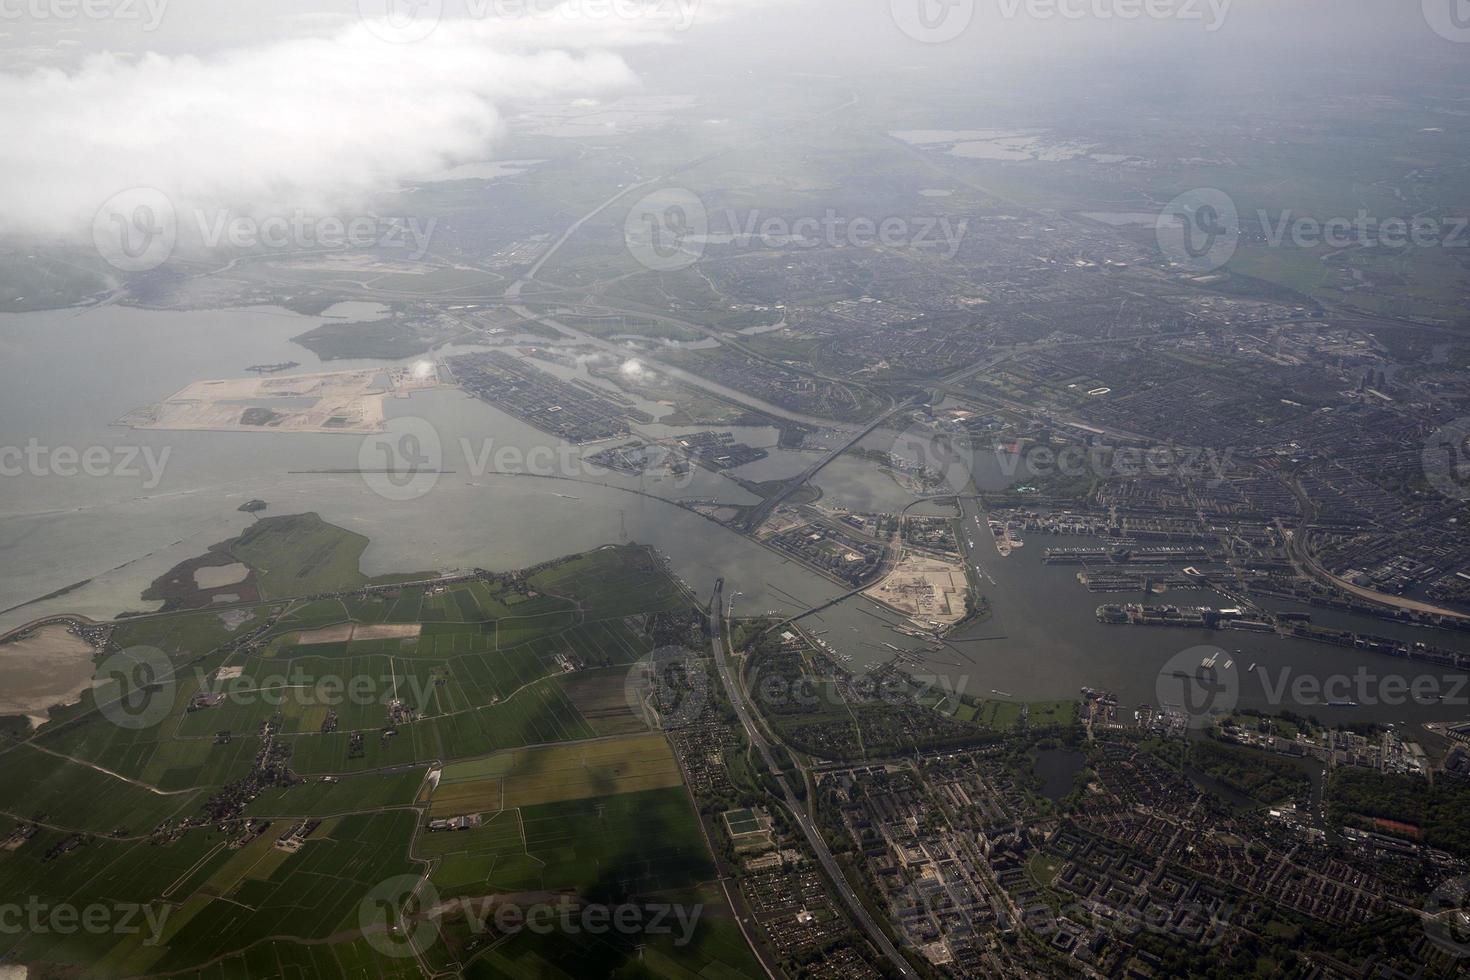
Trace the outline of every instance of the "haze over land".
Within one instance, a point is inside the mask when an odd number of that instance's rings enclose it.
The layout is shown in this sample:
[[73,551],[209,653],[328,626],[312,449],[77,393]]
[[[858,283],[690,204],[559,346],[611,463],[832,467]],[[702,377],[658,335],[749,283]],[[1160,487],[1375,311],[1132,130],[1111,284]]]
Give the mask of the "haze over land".
[[0,966],[29,976],[217,976],[875,978],[1463,975],[1470,851],[1470,35],[1458,0],[306,0],[30,0],[0,3],[0,488]]

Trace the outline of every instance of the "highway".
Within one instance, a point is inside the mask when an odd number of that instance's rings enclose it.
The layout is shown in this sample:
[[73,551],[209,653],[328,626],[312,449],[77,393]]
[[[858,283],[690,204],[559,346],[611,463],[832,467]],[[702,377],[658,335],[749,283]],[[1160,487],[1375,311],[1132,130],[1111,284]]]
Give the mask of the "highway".
[[917,979],[917,974],[873,919],[847,881],[821,834],[796,797],[786,777],[776,765],[769,746],[752,717],[742,691],[732,675],[725,651],[723,612],[723,579],[718,579],[710,605],[710,625],[716,668],[723,686],[752,746],[756,748],[781,789],[786,806],[804,834],[835,889],[848,907],[854,920],[903,977]]
[[[775,509],[831,462],[891,419],[914,407],[918,399],[914,397],[897,404],[879,415],[842,445],[827,453],[811,467],[789,480],[781,489],[748,513],[739,524],[746,533],[753,534]],[[1009,356],[1009,352],[983,362],[969,364],[937,380],[932,387],[943,391],[949,386]],[[954,488],[963,493],[968,488]]]
[[914,401],[910,399],[883,413],[840,445],[823,455],[817,462],[790,480],[777,492],[749,511],[740,522],[746,533],[753,534],[777,508],[797,490],[811,480],[819,471],[897,414],[913,406]]

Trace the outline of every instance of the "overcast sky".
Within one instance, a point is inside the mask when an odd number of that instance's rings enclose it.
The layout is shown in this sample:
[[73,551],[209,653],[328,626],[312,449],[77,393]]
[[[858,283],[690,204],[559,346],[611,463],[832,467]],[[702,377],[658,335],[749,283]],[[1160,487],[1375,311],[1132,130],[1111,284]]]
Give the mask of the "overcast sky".
[[[1453,36],[1446,0],[1357,0],[651,0],[639,16],[623,16],[632,0],[565,0],[549,15],[543,0],[0,0],[0,133],[0,215],[9,234],[64,236],[87,228],[100,203],[122,187],[159,186],[180,203],[245,208],[321,207],[462,161],[492,157],[509,103],[537,98],[605,98],[652,85],[662,92],[737,94],[751,75],[822,71],[871,78],[905,68],[946,69],[952,96],[963,93],[969,72],[1016,66],[1047,77],[1061,98],[1072,96],[1083,66],[1105,64],[1146,77],[1159,65],[1182,66],[1174,81],[1180,93],[1227,86],[1247,73],[1281,73],[1354,63],[1396,65],[1416,74],[1443,60],[1464,65],[1470,38]],[[1162,4],[1163,17],[1137,16],[1144,4]],[[543,16],[514,16],[524,3],[538,4]],[[1430,28],[1440,2],[1445,6],[1440,33]]]

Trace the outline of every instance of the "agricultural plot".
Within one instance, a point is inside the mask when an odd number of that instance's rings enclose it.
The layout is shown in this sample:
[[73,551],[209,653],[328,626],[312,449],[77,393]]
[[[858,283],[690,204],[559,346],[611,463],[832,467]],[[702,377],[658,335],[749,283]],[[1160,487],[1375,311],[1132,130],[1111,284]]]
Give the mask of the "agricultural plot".
[[[309,632],[289,631],[274,638],[262,655],[239,662],[239,675],[222,684],[210,675],[189,689],[194,693],[232,692],[217,704],[189,711],[187,698],[166,724],[176,738],[205,739],[223,731],[247,737],[271,719],[283,734],[295,737],[318,736],[331,744],[359,732],[365,737],[362,754],[353,758],[333,746],[296,759],[305,772],[337,772],[370,767],[359,759],[394,765],[435,758],[459,758],[510,746],[643,730],[642,724],[627,710],[619,670],[644,655],[652,644],[620,618],[567,626],[572,614],[554,613],[527,620],[516,618],[503,634],[494,623],[447,623],[314,626]],[[600,716],[597,725],[584,719],[559,682],[595,669],[609,671],[588,708]],[[393,701],[413,720],[396,724],[397,735],[383,736]],[[523,701],[547,705],[541,718],[526,717]],[[323,769],[325,758],[341,759]]]
[[499,753],[488,758],[446,767],[432,800],[431,815],[437,818],[678,786],[682,778],[668,741],[661,733]]
[[496,813],[471,830],[434,832],[420,837],[414,856],[425,859],[441,859],[432,876],[436,886],[463,894],[492,894],[508,892],[570,891],[590,901],[610,901],[624,896],[692,886],[714,878],[714,870],[692,802],[681,786],[526,806]]
[[569,700],[596,734],[600,736],[627,734],[644,731],[647,727],[642,718],[632,709],[627,691],[627,670],[623,668],[609,668],[604,670],[584,671],[561,676],[558,680]]
[[423,597],[423,589],[415,587],[404,587],[387,612],[386,621],[394,623],[420,622],[420,609]]
[[330,627],[323,627],[313,630],[299,632],[283,638],[286,643],[293,643],[298,647],[307,647],[322,644],[348,644],[378,640],[399,640],[416,639],[421,633],[421,624],[361,624],[350,622]]
[[[216,867],[223,860],[219,835],[196,834],[162,847],[144,841],[97,838],[59,854],[71,835],[44,829],[15,850],[0,851],[0,887],[6,895],[33,898],[38,905],[48,907],[85,898],[85,904],[134,904],[147,907],[114,923],[120,930],[95,934],[80,930],[65,935],[58,931],[0,930],[0,960],[11,962],[46,961],[84,971],[89,975],[106,975],[111,971],[89,968],[102,961],[121,940],[149,938],[155,924],[167,924],[173,913],[167,895],[177,882],[189,880],[191,869]],[[141,933],[130,937],[122,930],[137,927]]]
[[257,732],[262,724],[274,717],[281,732],[292,734],[319,734],[331,714],[339,731],[380,730],[386,722],[390,701],[400,701],[411,711],[422,711],[432,697],[435,663],[377,654],[328,658],[306,655],[294,657],[253,658],[242,663],[240,676],[224,680],[207,677],[197,692],[222,698],[214,706],[187,711],[172,730],[181,738],[203,738],[221,731],[242,734]]
[[348,615],[346,603],[337,597],[306,602],[297,602],[291,605],[284,615],[279,618],[268,634],[274,637],[284,637],[298,632],[321,628],[346,622]]
[[560,610],[529,616],[517,616],[496,621],[497,647],[509,648],[544,637],[558,634],[575,627],[583,620],[575,610]]
[[556,565],[533,576],[530,582],[539,589],[562,595],[575,595],[582,610],[589,619],[636,611],[649,612],[671,610],[687,606],[688,598],[659,562],[645,549],[627,546],[608,546]]
[[45,752],[29,744],[19,744],[0,754],[0,809],[30,819],[44,814],[48,823],[104,834],[123,829],[136,833],[147,830],[185,808],[192,810],[199,794],[192,789],[170,792],[149,788]]
[[391,737],[376,729],[366,735],[363,755],[353,756],[350,751],[351,734],[345,731],[313,735],[294,735],[287,738],[293,749],[292,768],[303,775],[327,775],[426,763],[434,760],[465,758],[526,745],[590,738],[594,734],[551,678],[531,684],[505,702],[443,716],[429,717],[401,727]]
[[542,862],[529,854],[519,812],[510,810],[491,815],[478,827],[468,830],[431,833],[421,836],[416,846],[415,857],[438,860],[432,880],[442,894],[519,893],[540,888]]
[[[246,608],[181,612],[119,624],[117,642],[161,648],[175,669],[149,683],[139,724],[119,723],[97,703],[132,689],[131,679],[82,698],[29,741],[0,745],[0,837],[29,820],[41,824],[0,855],[0,887],[12,894],[149,903],[166,913],[155,938],[130,934],[0,938],[0,961],[52,963],[61,973],[94,976],[417,976],[418,964],[386,960],[361,936],[358,905],[383,880],[430,871],[445,896],[557,889],[590,897],[700,888],[715,877],[712,860],[669,744],[631,713],[623,693],[625,670],[652,648],[644,614],[683,607],[688,601],[647,550],[620,546],[544,567],[525,579],[410,585],[354,596],[363,540],[306,515],[257,523],[233,545],[273,599]],[[555,969],[628,962],[624,952],[523,950],[511,943],[495,955]],[[486,816],[472,831],[429,833],[428,819],[472,811]],[[276,840],[306,820],[319,822],[299,846],[279,847]],[[711,978],[737,959],[709,956]],[[433,793],[424,776],[448,762]],[[309,600],[289,597],[340,590],[348,594]],[[455,963],[446,944],[428,961]],[[719,930],[700,927],[700,943],[715,942]]]
[[559,887],[572,887],[585,897],[597,902],[629,895],[684,887],[714,878],[714,870],[691,799],[681,786],[612,796],[593,797],[525,807],[520,810],[529,853],[544,862],[543,878]]
[[418,798],[427,768],[416,767],[395,773],[333,777],[331,782],[321,779],[311,780],[288,787],[269,787],[247,808],[250,815],[262,818],[297,818],[330,816],[338,814],[412,806]]
[[[193,745],[173,739],[171,726],[161,725],[134,727],[116,724],[96,711],[92,692],[87,692],[78,706],[67,713],[64,723],[45,727],[34,741],[37,747],[164,789],[217,785],[238,777],[254,754],[254,738],[246,737],[225,745]],[[212,675],[218,658],[178,671],[169,712],[172,719],[182,717],[200,677]],[[110,688],[103,687],[104,701]],[[162,690],[155,697],[167,697]]]
[[118,627],[113,638],[115,645],[121,649],[137,646],[147,646],[160,649],[173,660],[192,660],[263,624],[273,610],[281,606],[261,605],[225,611],[198,611],[160,618],[127,622]]
[[[204,906],[170,940],[168,951],[152,968],[163,973],[212,959],[221,950],[246,948],[269,937],[292,937],[305,940],[324,940],[358,929],[358,903],[374,886],[397,875],[412,873],[414,866],[405,855],[416,817],[409,811],[344,816],[318,829],[296,853],[289,855],[264,876],[252,876],[247,869],[228,869],[211,881],[228,901],[214,901]],[[268,841],[259,858],[272,848]],[[242,867],[252,855],[245,854]]]
[[395,601],[377,593],[364,597],[353,596],[344,599],[343,604],[349,619],[356,623],[371,624],[381,623],[386,621]]
[[558,935],[542,936],[522,931],[469,963],[464,975],[475,980],[530,977],[561,978],[626,975],[636,970],[636,976],[674,980],[753,980],[766,975],[752,955],[718,886],[707,885],[658,896],[658,902],[671,904],[682,912],[682,918],[672,915],[653,932],[636,932],[631,935],[582,935],[573,943]]
[[[225,957],[203,970],[182,972],[172,975],[179,980],[255,980],[260,977],[276,977],[306,980],[341,978],[384,980],[421,980],[422,972],[413,958],[389,959],[376,952],[365,939],[356,941],[307,946],[288,943],[272,943]],[[137,973],[123,969],[120,974]]]
[[534,596],[530,594],[531,590],[517,589],[503,583],[474,582],[470,584],[467,590],[480,612],[479,618],[494,619],[535,616],[550,612],[563,611],[572,607],[571,601],[562,597],[538,593]]

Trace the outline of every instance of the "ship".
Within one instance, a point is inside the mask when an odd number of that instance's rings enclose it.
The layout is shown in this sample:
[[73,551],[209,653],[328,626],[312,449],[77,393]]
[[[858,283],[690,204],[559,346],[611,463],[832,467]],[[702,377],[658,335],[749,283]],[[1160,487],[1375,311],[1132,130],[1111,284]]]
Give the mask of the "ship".
[[1332,707],[1359,707],[1359,702],[1348,700],[1335,700],[1327,702],[1327,706]]
[[300,366],[298,362],[292,361],[270,364],[262,364],[252,365],[246,368],[247,371],[259,374],[272,374],[281,372],[295,368]]

